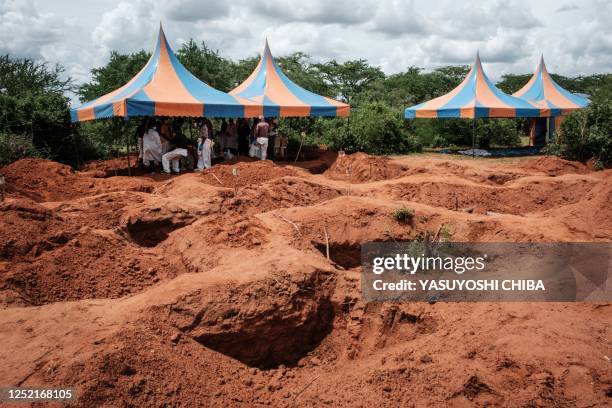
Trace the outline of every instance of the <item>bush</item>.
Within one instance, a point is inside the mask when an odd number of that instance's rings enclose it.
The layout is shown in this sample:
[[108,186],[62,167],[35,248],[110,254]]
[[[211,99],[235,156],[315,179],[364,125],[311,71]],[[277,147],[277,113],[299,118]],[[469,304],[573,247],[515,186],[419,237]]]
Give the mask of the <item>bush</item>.
[[45,157],[45,154],[34,146],[30,137],[22,135],[0,133],[0,158],[0,166],[4,166],[22,158],[29,157]]
[[397,208],[393,213],[393,217],[396,221],[407,224],[411,222],[414,216],[414,212],[412,209],[405,206],[404,206]]
[[[423,145],[433,147],[468,146],[472,146],[472,120],[464,119],[423,119],[414,121],[414,132],[418,141]],[[521,142],[519,134],[517,130],[520,126],[520,122],[514,119],[493,119],[483,118],[476,120],[476,146],[482,148],[487,148],[497,146],[518,146]]]
[[588,108],[572,112],[563,122],[555,134],[554,142],[544,148],[545,153],[553,154],[571,160],[585,161],[593,157],[601,163],[600,167],[612,164],[612,107],[610,103],[599,103],[593,102]]
[[[3,139],[9,148],[17,148],[10,154],[15,154],[20,151],[31,155],[33,145],[38,152],[44,152],[45,156],[62,162],[75,163],[74,145],[65,144],[70,135],[70,119],[68,105],[68,100],[64,93],[71,89],[71,79],[63,79],[63,69],[60,65],[50,66],[46,63],[25,59],[13,58],[6,55],[0,57],[0,127],[6,135]],[[13,156],[12,160],[16,160],[20,157]]]
[[388,105],[382,102],[366,102],[353,109],[348,126],[342,121],[330,121],[323,124],[323,140],[332,148],[345,150],[349,152],[361,151],[373,154],[401,154],[420,150],[420,146],[417,142],[415,137],[407,131],[407,125],[400,112],[393,109]]

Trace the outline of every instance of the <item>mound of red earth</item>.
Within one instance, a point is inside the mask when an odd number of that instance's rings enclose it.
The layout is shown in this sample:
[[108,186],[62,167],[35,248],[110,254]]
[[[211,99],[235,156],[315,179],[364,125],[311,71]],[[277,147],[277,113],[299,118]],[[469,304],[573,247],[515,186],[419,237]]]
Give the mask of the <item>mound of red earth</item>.
[[246,161],[224,163],[213,167],[202,172],[202,175],[206,183],[216,186],[233,188],[251,185],[257,185],[281,177],[295,175],[297,170],[284,166],[278,165],[268,160],[263,161]]
[[[183,271],[175,265],[170,269],[168,260],[155,253],[147,253],[136,243],[125,237],[120,228],[106,229],[96,229],[86,225],[92,220],[72,219],[61,211],[53,211],[31,201],[18,199],[0,204],[0,305],[39,305],[53,302],[101,297],[115,298],[139,291],[160,281]],[[124,220],[127,235],[138,226]]]
[[39,202],[70,200],[77,198],[96,195],[107,192],[120,191],[151,191],[153,180],[142,178],[116,178],[111,181],[99,178],[105,176],[102,171],[77,172],[69,166],[48,160],[40,159],[22,159],[0,169],[0,173],[6,176],[6,192],[9,197],[26,198]]
[[80,195],[81,190],[95,187],[93,183],[79,177],[71,167],[52,161],[40,159],[24,159],[13,163],[0,169],[0,173],[5,174],[7,187],[5,188],[8,195],[12,194],[23,197],[29,198],[35,201],[52,201],[64,198],[73,198]]
[[339,156],[331,166],[324,174],[331,179],[340,180],[357,183],[368,182],[391,179],[399,177],[404,171],[401,166],[393,163],[390,158],[379,156],[373,156],[359,152],[349,155]]
[[589,168],[585,165],[579,162],[566,160],[555,156],[542,156],[529,161],[522,167],[524,170],[540,172],[550,175],[561,175],[574,173],[581,174],[585,174],[590,172]]
[[[127,155],[125,156],[107,160],[102,160],[92,161],[84,165],[80,170],[89,173],[95,177],[106,177],[122,175],[127,175],[128,160]],[[134,154],[130,154],[129,160],[131,167],[136,165],[138,156]],[[136,171],[136,169],[134,168],[131,170]]]

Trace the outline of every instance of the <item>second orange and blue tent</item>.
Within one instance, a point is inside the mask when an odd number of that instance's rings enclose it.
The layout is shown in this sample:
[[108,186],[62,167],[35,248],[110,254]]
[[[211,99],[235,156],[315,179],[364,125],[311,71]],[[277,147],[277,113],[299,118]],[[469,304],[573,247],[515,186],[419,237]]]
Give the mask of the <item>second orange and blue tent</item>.
[[548,107],[508,95],[494,85],[483,70],[478,53],[469,73],[462,83],[450,92],[444,95],[406,109],[405,114],[406,119],[423,118],[483,118],[490,117],[505,118],[528,117],[545,117],[550,115],[551,111]]
[[297,85],[284,74],[273,57],[266,40],[264,51],[257,66],[250,76],[241,84],[228,93],[234,96],[255,102],[262,107],[261,115],[268,117],[293,117],[348,116],[350,112],[350,106],[342,102],[313,93]]

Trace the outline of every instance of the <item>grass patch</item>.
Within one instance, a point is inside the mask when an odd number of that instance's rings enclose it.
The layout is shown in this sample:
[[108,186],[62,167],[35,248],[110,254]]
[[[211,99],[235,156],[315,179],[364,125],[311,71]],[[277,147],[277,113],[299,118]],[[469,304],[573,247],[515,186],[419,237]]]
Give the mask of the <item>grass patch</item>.
[[414,212],[412,209],[405,206],[402,206],[398,208],[393,212],[393,218],[398,222],[407,224],[412,222],[414,216]]

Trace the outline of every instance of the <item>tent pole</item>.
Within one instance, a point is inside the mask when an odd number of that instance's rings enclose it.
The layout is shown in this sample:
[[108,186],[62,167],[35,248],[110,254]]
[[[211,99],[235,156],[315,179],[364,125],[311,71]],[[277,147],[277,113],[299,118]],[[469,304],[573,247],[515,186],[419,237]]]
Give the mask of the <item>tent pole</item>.
[[350,113],[347,117],[346,126],[345,138],[345,142],[343,143],[342,144],[342,149],[344,152],[345,143],[347,142],[350,135]]
[[127,128],[128,120],[130,120],[126,117],[123,123],[124,135],[126,143],[127,153],[128,174],[131,178],[131,168],[130,151],[130,147],[129,138],[127,132]]
[[77,131],[77,126],[79,126],[79,125],[78,121],[73,127],[72,129],[73,133],[72,132],[73,137],[73,141],[75,146],[77,171],[78,170],[80,171],[81,168],[80,163],[80,159],[78,142],[77,135],[78,129]]
[[475,155],[475,129],[476,117],[474,117],[472,123],[472,156],[474,159]]

